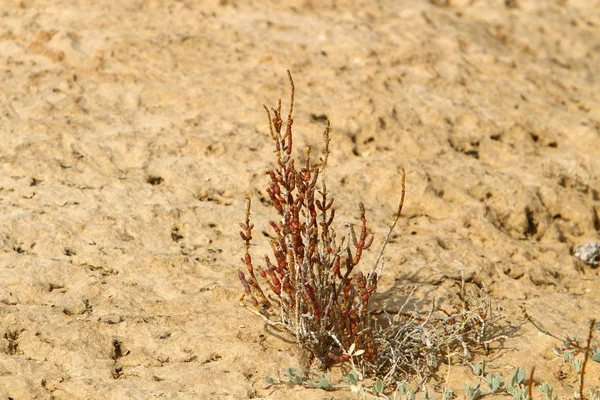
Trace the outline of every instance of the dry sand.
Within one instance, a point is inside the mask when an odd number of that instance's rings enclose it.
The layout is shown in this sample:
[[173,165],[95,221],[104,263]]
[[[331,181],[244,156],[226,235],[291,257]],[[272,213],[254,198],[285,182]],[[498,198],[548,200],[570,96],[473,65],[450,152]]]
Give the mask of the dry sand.
[[[540,334],[522,318],[521,305],[554,333],[585,335],[588,319],[600,316],[600,271],[574,258],[575,247],[600,238],[600,2],[591,0],[332,1],[323,6],[314,0],[250,1],[117,1],[3,0],[0,9],[0,161],[0,399],[240,399],[258,397],[277,399],[355,399],[356,393],[291,389],[265,390],[264,376],[298,364],[296,348],[265,332],[261,320],[237,306],[241,288],[236,276],[242,251],[238,223],[243,218],[244,196],[253,197],[257,257],[267,247],[262,234],[275,212],[261,203],[268,178],[262,173],[274,163],[262,103],[274,105],[278,97],[289,97],[285,69],[293,70],[297,87],[296,144],[320,147],[325,116],[332,120],[332,145],[327,182],[338,203],[338,222],[355,221],[358,201],[364,201],[378,245],[398,197],[400,166],[408,171],[406,210],[387,254],[380,299],[390,301],[417,284],[427,301],[448,299],[463,265],[468,279],[486,287],[504,316],[501,327],[510,338],[487,357],[491,369],[508,375],[514,367],[536,368],[536,379],[550,381],[561,396],[574,395],[577,375],[551,352],[556,341]],[[463,382],[476,380],[468,367],[451,367],[448,383],[462,398]],[[600,387],[598,364],[589,364],[588,388]]]

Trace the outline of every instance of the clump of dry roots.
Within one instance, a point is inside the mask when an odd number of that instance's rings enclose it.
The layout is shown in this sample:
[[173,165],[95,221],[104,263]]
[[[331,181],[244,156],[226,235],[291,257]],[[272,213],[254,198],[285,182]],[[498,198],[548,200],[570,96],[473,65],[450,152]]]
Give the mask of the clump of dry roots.
[[502,318],[495,314],[484,287],[466,292],[464,279],[457,285],[456,303],[450,311],[432,305],[430,310],[425,315],[417,310],[406,310],[415,291],[413,289],[401,308],[393,312],[380,311],[384,322],[380,324],[376,340],[380,351],[377,366],[372,372],[386,381],[406,380],[415,376],[424,381],[435,375],[438,368],[442,363],[452,364],[471,359],[473,352],[483,350],[486,354],[490,349],[490,344],[505,338],[494,325]]
[[330,140],[330,126],[328,121],[324,133],[324,154],[315,164],[311,158],[311,147],[307,147],[304,165],[297,166],[292,156],[293,140],[294,83],[288,70],[291,89],[290,105],[286,123],[282,118],[281,99],[276,108],[265,108],[269,119],[270,134],[273,141],[276,166],[267,172],[271,182],[266,190],[279,217],[269,223],[276,239],[270,241],[271,255],[265,254],[260,263],[255,262],[250,252],[253,226],[250,220],[251,202],[248,198],[245,217],[240,234],[245,248],[238,276],[245,290],[241,302],[244,307],[265,319],[268,324],[292,334],[300,347],[326,367],[332,364],[350,361],[367,375],[394,377],[404,374],[424,374],[434,369],[440,359],[448,358],[459,348],[464,351],[474,343],[487,344],[486,326],[493,318],[489,305],[472,306],[463,297],[463,311],[438,318],[433,311],[424,320],[416,314],[397,313],[393,316],[372,311],[371,299],[377,288],[383,253],[402,210],[405,194],[405,174],[402,168],[400,201],[386,237],[373,266],[365,273],[358,269],[364,251],[370,247],[374,237],[368,235],[367,220],[363,203],[359,204],[360,225],[356,228],[350,224],[345,224],[346,232],[340,238],[333,227],[335,215],[334,202],[322,178],[327,162]]

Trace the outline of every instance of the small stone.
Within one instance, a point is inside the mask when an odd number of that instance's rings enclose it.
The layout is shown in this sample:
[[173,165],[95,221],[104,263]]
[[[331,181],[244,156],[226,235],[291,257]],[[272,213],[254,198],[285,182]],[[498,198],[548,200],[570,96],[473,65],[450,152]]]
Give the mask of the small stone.
[[581,260],[585,263],[594,266],[598,266],[600,262],[600,242],[591,242],[581,246],[576,249],[575,256]]

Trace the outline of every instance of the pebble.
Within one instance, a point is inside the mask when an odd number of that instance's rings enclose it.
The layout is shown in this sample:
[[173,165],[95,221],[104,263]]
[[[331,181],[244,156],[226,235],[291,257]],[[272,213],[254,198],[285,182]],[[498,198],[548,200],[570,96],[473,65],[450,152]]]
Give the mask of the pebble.
[[575,256],[587,264],[594,266],[598,266],[600,262],[600,242],[591,242],[581,246],[576,249]]

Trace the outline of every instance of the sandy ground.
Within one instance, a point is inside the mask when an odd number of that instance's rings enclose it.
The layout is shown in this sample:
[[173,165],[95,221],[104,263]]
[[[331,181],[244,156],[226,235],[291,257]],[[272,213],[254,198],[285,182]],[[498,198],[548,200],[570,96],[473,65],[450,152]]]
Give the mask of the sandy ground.
[[[447,299],[463,265],[468,279],[485,287],[505,318],[499,327],[510,337],[487,358],[490,368],[508,375],[513,367],[536,368],[536,379],[550,381],[561,396],[573,396],[577,375],[551,352],[557,341],[539,334],[520,314],[521,304],[553,333],[586,336],[588,319],[600,316],[600,271],[576,260],[575,247],[600,238],[600,2],[591,0],[332,1],[323,6],[313,0],[251,1],[118,1],[2,0],[0,16],[0,399],[241,399],[259,397],[278,399],[354,399],[357,394],[294,389],[265,390],[264,376],[298,364],[296,348],[265,332],[262,321],[237,305],[241,289],[236,274],[242,249],[238,233],[246,196],[253,197],[257,256],[266,248],[267,222],[275,213],[260,201],[268,180],[262,173],[274,163],[262,103],[274,105],[278,97],[288,98],[286,68],[293,71],[297,87],[296,144],[314,143],[318,150],[325,117],[332,119],[332,145],[327,182],[338,203],[338,222],[355,221],[358,201],[364,201],[378,245],[398,197],[400,166],[407,168],[407,203],[388,255],[379,300],[388,301],[417,284],[427,301]],[[476,380],[468,367],[451,367],[447,383],[462,399],[463,382]],[[599,387],[599,367],[589,365],[589,388]]]

